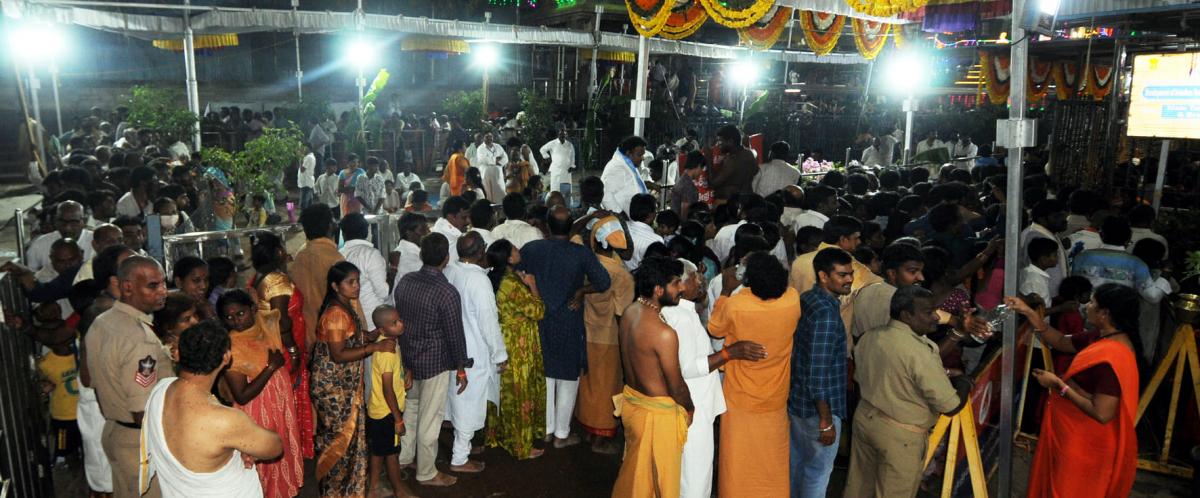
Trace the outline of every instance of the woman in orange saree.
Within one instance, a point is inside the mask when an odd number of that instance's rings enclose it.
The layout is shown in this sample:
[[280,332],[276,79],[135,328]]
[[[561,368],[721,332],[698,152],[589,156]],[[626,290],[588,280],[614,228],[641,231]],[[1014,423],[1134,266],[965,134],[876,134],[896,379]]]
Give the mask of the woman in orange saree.
[[1137,358],[1141,356],[1138,333],[1139,297],[1133,289],[1116,284],[1104,284],[1095,290],[1085,313],[1090,331],[1066,336],[1049,327],[1042,319],[1019,299],[1011,297],[1005,299],[1006,304],[1029,319],[1040,339],[1054,349],[1077,353],[1061,380],[1053,372],[1037,369],[1032,372],[1038,383],[1051,391],[1043,418],[1029,483],[1028,496],[1061,498],[1090,497],[1122,498],[1129,495],[1135,477],[1137,457],[1137,440],[1134,423],[1140,388]]
[[269,232],[259,232],[252,237],[252,262],[256,273],[249,283],[257,296],[259,310],[278,310],[278,326],[285,356],[285,366],[292,378],[292,387],[299,427],[302,454],[306,458],[313,458],[313,415],[310,394],[310,374],[305,366],[308,360],[303,311],[303,296],[287,275],[286,270],[290,258],[280,236]]
[[333,265],[328,272],[326,294],[320,309],[316,343],[313,350],[311,383],[316,419],[314,443],[319,496],[334,498],[362,497],[366,494],[368,450],[365,431],[364,374],[364,359],[376,351],[394,351],[395,341],[390,339],[377,342],[368,341],[356,311],[360,272],[351,262],[342,261]]
[[283,452],[280,458],[267,462],[257,462],[256,469],[266,498],[290,498],[296,496],[303,483],[303,462],[290,375],[283,368],[285,362],[278,327],[278,311],[260,311],[250,294],[240,289],[234,289],[222,295],[217,304],[217,313],[230,333],[232,359],[230,367],[223,374],[223,395],[262,427],[277,433],[283,442]]

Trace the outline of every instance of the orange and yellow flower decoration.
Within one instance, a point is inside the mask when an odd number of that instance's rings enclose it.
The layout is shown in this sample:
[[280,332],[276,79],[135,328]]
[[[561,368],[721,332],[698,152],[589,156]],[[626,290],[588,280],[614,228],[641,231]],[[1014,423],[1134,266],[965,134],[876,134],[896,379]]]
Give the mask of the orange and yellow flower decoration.
[[806,42],[816,55],[826,55],[832,52],[841,36],[846,20],[845,16],[822,12],[808,11],[801,11],[799,15],[800,23]]
[[765,16],[757,23],[749,27],[738,30],[739,39],[743,45],[755,50],[766,50],[773,47],[792,19],[793,9],[788,7],[777,7],[774,13],[769,18]]
[[664,38],[676,40],[685,38],[695,33],[707,20],[709,15],[699,0],[689,0],[681,6],[677,4],[673,10],[658,35]]
[[852,19],[852,24],[856,46],[861,55],[868,60],[874,59],[882,50],[886,44],[891,25],[886,23],[856,19]]

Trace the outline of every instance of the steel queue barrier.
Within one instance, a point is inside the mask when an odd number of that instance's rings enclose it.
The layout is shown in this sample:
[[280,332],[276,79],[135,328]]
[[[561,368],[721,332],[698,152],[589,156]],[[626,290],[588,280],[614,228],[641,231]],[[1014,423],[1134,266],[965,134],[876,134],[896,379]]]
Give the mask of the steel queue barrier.
[[[30,336],[15,328],[0,315],[0,498],[48,498],[53,496],[53,484],[50,473],[48,420],[43,412],[43,401],[37,388],[38,382],[36,359],[37,346]],[[29,319],[29,304],[17,281],[4,273],[0,273],[0,302],[4,310]]]

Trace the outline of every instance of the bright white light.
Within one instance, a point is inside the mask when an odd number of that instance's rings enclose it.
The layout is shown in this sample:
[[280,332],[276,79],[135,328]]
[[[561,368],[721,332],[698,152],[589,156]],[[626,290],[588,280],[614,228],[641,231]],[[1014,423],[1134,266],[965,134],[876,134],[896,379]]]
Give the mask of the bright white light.
[[46,24],[27,24],[9,31],[8,40],[9,49],[15,58],[30,62],[50,62],[60,57],[65,52],[66,42],[63,34],[54,25]]
[[915,52],[902,52],[889,59],[887,73],[890,86],[905,94],[916,93],[925,87],[929,79],[929,68],[925,57]]
[[365,40],[358,38],[351,42],[347,47],[346,58],[351,64],[360,69],[365,69],[374,64],[377,58],[377,52],[375,47]]
[[495,66],[499,59],[499,53],[497,48],[491,44],[480,44],[472,47],[472,51],[474,63],[484,69],[489,69]]
[[736,84],[742,86],[748,86],[752,85],[758,81],[760,74],[760,66],[752,61],[739,61],[731,65],[727,70],[727,76]]
[[1059,9],[1060,4],[1062,0],[1039,0],[1038,7],[1039,11],[1044,14],[1052,16],[1056,15]]

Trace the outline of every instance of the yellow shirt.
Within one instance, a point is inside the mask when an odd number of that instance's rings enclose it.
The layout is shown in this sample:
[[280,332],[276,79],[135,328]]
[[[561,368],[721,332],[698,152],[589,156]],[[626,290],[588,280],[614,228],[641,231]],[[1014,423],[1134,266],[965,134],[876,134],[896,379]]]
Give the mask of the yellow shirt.
[[55,385],[50,395],[50,415],[53,420],[69,421],[76,420],[76,409],[78,398],[77,363],[74,355],[61,356],[51,352],[38,361],[38,369],[41,376],[47,381]]
[[384,395],[383,375],[387,374],[392,375],[393,388],[399,409],[403,410],[405,406],[406,394],[404,383],[404,372],[399,355],[395,352],[377,352],[372,354],[370,374],[371,378],[371,391],[368,406],[368,416],[373,419],[383,419],[391,413]]

